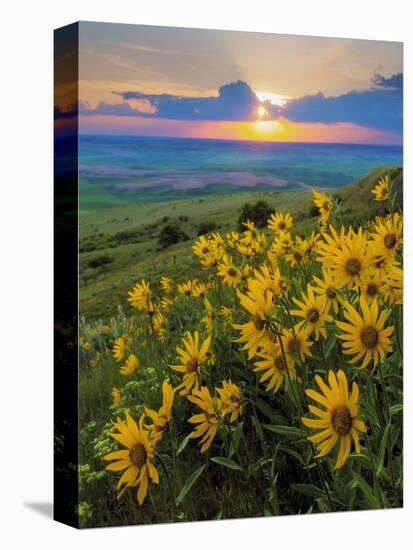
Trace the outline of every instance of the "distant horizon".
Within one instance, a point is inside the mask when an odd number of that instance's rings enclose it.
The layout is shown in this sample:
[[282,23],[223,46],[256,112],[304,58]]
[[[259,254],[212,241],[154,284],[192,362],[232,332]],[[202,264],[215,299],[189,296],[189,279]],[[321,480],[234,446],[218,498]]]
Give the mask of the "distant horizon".
[[152,140],[160,139],[169,140],[207,141],[222,142],[260,143],[276,145],[319,145],[367,147],[394,147],[403,149],[403,141],[400,143],[383,143],[349,142],[313,141],[288,141],[240,138],[216,138],[184,136],[147,135],[132,134],[87,132],[79,132],[79,138],[86,137],[105,137],[132,138]]

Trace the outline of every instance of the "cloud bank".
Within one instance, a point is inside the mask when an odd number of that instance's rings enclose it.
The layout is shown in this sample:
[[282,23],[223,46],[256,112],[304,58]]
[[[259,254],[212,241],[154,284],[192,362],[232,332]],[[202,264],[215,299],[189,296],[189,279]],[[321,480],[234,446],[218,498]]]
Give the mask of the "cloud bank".
[[265,113],[262,118],[269,120],[284,118],[293,122],[334,124],[339,123],[351,123],[377,130],[401,132],[403,127],[403,73],[398,73],[387,78],[375,72],[371,80],[374,87],[364,91],[351,91],[342,95],[326,97],[322,92],[289,100],[282,107],[272,104],[268,101],[261,102],[249,85],[245,82],[239,81],[221,86],[216,97],[186,97],[168,94],[147,94],[136,91],[112,92],[123,99],[122,103],[111,103],[101,102],[93,110],[89,105],[81,103],[79,109],[81,115],[108,115],[179,120],[230,121],[250,121],[257,120],[259,106],[264,107]]

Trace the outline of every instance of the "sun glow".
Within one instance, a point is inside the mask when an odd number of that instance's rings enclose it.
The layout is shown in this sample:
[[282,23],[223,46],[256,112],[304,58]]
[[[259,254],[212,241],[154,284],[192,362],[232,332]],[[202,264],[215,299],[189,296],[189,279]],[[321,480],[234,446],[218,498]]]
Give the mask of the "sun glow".
[[266,110],[263,106],[259,106],[258,109],[258,115],[261,119],[267,112]]
[[255,92],[257,97],[261,101],[271,101],[269,102],[273,105],[283,107],[290,97],[289,96],[285,96],[278,94],[270,92],[262,91],[257,91],[259,92]]

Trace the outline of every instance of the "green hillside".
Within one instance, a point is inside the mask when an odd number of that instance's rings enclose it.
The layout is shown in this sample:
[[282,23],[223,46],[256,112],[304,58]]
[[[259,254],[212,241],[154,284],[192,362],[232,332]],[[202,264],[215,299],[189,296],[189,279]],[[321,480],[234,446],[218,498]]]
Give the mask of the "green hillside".
[[[276,210],[292,212],[296,231],[306,233],[316,227],[316,218],[311,215],[311,190],[291,191],[241,192],[164,202],[138,203],[85,213],[80,216],[80,312],[89,319],[99,317],[106,318],[115,313],[118,303],[126,305],[128,291],[137,279],[144,278],[155,283],[162,275],[182,279],[202,275],[191,248],[203,223],[214,223],[217,230],[224,232],[237,229],[240,212],[245,203],[263,200]],[[376,169],[360,180],[332,192],[342,200],[340,215],[342,223],[354,223],[370,218],[379,213],[381,207],[371,200],[370,189],[386,171],[390,170],[400,203],[402,199],[402,169],[381,167]],[[158,242],[161,231],[172,224],[188,236],[187,240],[162,249]],[[100,207],[90,203],[91,209]]]

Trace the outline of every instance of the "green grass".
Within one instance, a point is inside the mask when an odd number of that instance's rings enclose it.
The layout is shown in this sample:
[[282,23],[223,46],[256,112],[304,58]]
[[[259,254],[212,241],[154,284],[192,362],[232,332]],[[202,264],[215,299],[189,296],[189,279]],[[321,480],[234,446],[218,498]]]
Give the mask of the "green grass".
[[[80,217],[80,280],[80,311],[88,318],[97,318],[115,313],[119,304],[127,306],[127,292],[137,279],[144,278],[154,283],[163,275],[179,279],[199,276],[202,272],[192,253],[191,247],[196,239],[199,226],[205,222],[215,222],[219,231],[224,232],[237,229],[237,221],[243,205],[247,202],[266,201],[276,210],[292,212],[295,220],[295,227],[298,232],[305,233],[317,228],[316,219],[310,216],[311,192],[306,190],[294,191],[244,192],[160,202],[128,204],[114,208],[103,208],[91,213],[83,213]],[[347,185],[334,193],[342,197],[341,219],[344,224],[357,223],[380,212],[380,207],[369,199],[371,187],[387,168],[378,168],[361,180]],[[189,241],[179,243],[166,249],[159,249],[158,240],[160,231],[169,223],[176,223],[190,237]],[[90,262],[103,256],[109,256],[113,261],[105,265],[93,268],[89,266]],[[396,177],[396,187],[401,185],[401,169],[391,168]],[[121,232],[129,232],[130,238],[118,238]],[[181,222],[180,217],[189,218]]]

